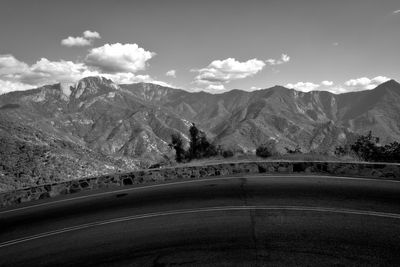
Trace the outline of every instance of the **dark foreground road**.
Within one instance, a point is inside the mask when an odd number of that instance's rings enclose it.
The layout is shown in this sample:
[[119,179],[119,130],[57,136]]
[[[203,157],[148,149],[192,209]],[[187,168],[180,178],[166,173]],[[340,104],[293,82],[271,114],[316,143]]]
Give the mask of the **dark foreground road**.
[[312,176],[276,176],[250,177],[221,178],[138,188],[129,188],[115,192],[89,192],[93,195],[77,194],[63,198],[0,210],[0,266],[267,266],[400,266],[400,182]]

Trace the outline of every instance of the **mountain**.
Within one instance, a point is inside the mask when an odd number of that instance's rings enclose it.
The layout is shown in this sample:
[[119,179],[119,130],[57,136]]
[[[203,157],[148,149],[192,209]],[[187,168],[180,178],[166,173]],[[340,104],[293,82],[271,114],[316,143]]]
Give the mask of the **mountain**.
[[12,92],[0,96],[0,129],[1,145],[0,177],[5,189],[31,185],[37,183],[65,180],[110,172],[135,170],[174,156],[168,145],[172,133],[180,133],[186,138],[191,122],[195,122],[216,144],[242,151],[253,151],[257,146],[270,139],[278,140],[278,149],[283,151],[285,147],[295,147],[298,143],[304,151],[332,152],[334,147],[354,138],[355,134],[365,133],[371,130],[385,142],[400,140],[400,84],[393,80],[384,83],[372,90],[336,95],[328,92],[316,91],[305,93],[279,86],[252,92],[234,90],[221,94],[195,93],[148,83],[126,84],[117,84],[103,77],[87,77],[74,84],[54,84],[27,91]]

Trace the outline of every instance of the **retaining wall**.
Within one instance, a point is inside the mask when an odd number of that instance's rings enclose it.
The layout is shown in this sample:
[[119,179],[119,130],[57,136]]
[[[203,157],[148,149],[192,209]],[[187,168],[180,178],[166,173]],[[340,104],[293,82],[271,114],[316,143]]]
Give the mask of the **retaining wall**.
[[234,163],[227,163],[198,166],[192,166],[169,168],[145,170],[126,173],[120,173],[70,181],[60,183],[43,185],[11,191],[0,194],[0,206],[6,206],[41,199],[49,198],[61,195],[74,193],[82,191],[106,188],[127,186],[135,184],[142,184],[187,179],[196,179],[209,177],[244,174],[254,174],[263,173],[268,174],[287,173],[336,175],[345,176],[368,177],[380,179],[400,179],[400,164],[370,163],[313,162],[238,162]]

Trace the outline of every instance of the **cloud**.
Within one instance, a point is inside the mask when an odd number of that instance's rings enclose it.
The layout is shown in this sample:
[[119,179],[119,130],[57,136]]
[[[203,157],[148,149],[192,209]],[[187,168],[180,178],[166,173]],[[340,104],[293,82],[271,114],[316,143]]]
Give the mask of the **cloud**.
[[298,91],[309,92],[315,90],[320,87],[320,85],[312,83],[313,82],[298,82],[294,84],[290,83],[285,86],[291,89],[294,89]]
[[65,82],[73,82],[82,78],[88,76],[96,75],[97,73],[88,69],[83,63],[75,63],[71,61],[66,61],[62,60],[58,61],[50,61],[46,58],[42,58],[30,67],[28,71],[20,75],[20,80],[21,82],[33,85],[39,85],[52,83]]
[[400,9],[398,10],[393,11],[393,14],[400,14]]
[[327,80],[323,81],[320,83],[324,86],[332,86],[334,83],[331,81],[325,81]]
[[152,83],[167,87],[174,87],[174,86],[166,82],[158,80],[153,79],[150,75],[136,75],[132,73],[117,73],[113,74],[99,74],[95,75],[103,76],[106,78],[110,79],[114,82],[118,84],[122,84],[141,83],[139,82],[148,83]]
[[66,38],[61,41],[61,44],[68,47],[72,47],[77,46],[79,47],[88,46],[92,45],[93,39],[100,39],[101,37],[99,33],[98,32],[86,30],[86,31],[83,32],[83,37],[79,36],[80,37],[74,37],[70,36]]
[[14,82],[6,80],[1,80],[0,78],[0,95],[6,93],[14,91],[19,91],[23,90],[32,89],[33,87],[29,85],[18,82]]
[[254,75],[263,69],[266,64],[262,61],[254,58],[244,62],[240,62],[233,58],[228,58],[224,60],[215,60],[210,63],[207,67],[197,70],[192,70],[198,72],[198,74],[195,78],[195,80],[201,83],[222,83],[229,82],[233,80],[241,79],[249,77]]
[[170,70],[166,72],[165,75],[171,77],[176,78],[176,70]]
[[225,88],[223,84],[211,84],[207,86],[206,89],[206,90],[211,91],[220,91],[225,90]]
[[339,43],[337,42],[332,43],[333,46],[339,46]]
[[280,65],[286,63],[290,61],[290,56],[289,56],[286,54],[282,54],[280,59],[276,60],[277,59],[267,59],[265,62],[270,65],[274,66],[275,65]]
[[354,90],[352,91],[359,90],[367,90],[372,89],[379,85],[380,84],[389,80],[391,80],[387,77],[383,76],[377,76],[377,77],[370,79],[366,77],[363,77],[355,79],[351,79],[345,82],[345,85],[350,88]]
[[145,82],[158,84],[164,86],[173,87],[172,85],[165,82],[153,79],[150,75],[137,75],[131,72],[104,72],[86,65],[84,62],[75,62],[63,60],[55,61],[51,61],[46,58],[42,58],[32,65],[29,65],[17,59],[11,55],[0,55],[0,94],[13,91],[35,88],[43,85],[64,82],[75,82],[87,76],[103,76],[112,80],[117,83],[130,83]]
[[24,72],[25,71],[29,68],[27,64],[16,59],[14,56],[10,55],[0,55],[0,75],[7,75]]
[[91,49],[85,59],[85,63],[89,66],[94,67],[100,71],[107,73],[111,73],[130,72],[134,73],[141,70],[145,70],[147,61],[152,58],[156,54],[153,52],[147,51],[136,44],[127,44],[116,43],[112,44],[106,44],[100,47]]
[[326,91],[337,94],[342,93],[353,92],[357,91],[370,90],[375,88],[382,83],[387,82],[385,81],[391,80],[387,77],[383,76],[378,76],[371,79],[366,77],[357,78],[355,79],[351,79],[345,82],[341,85],[334,85],[334,82],[325,80],[320,83],[321,84],[317,84],[310,82],[298,82],[294,84],[290,83],[286,85],[286,87],[300,91],[307,92],[315,90]]
[[99,33],[95,31],[93,31],[87,30],[83,32],[83,36],[88,39],[100,39],[101,37]]
[[82,37],[73,37],[69,36],[68,38],[62,40],[61,43],[63,45],[68,47],[72,47],[76,46],[80,47],[87,46],[91,45],[91,40],[86,39]]

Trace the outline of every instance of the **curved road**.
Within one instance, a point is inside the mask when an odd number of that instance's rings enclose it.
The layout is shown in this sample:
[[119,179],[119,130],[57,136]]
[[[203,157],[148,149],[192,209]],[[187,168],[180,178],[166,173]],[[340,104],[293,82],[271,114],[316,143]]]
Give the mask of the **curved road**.
[[127,187],[113,191],[91,191],[22,205],[0,210],[0,266],[208,266],[302,266],[399,266],[400,259],[400,182],[357,178],[314,176],[240,176],[213,178],[139,187]]

